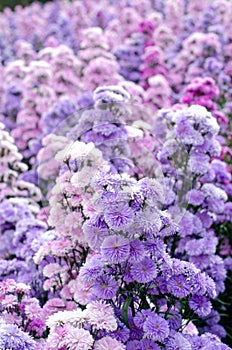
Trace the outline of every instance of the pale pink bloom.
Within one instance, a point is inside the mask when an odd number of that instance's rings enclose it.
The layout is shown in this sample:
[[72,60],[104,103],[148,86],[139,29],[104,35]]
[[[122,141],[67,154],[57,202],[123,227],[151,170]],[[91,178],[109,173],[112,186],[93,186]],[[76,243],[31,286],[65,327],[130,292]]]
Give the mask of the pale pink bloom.
[[101,339],[96,341],[94,345],[93,350],[125,350],[126,348],[126,346],[117,340],[110,337],[111,336],[106,336]]
[[62,346],[66,346],[70,350],[88,350],[92,349],[92,346],[94,342],[94,340],[91,334],[87,330],[80,328],[75,328],[71,326],[68,327],[68,332],[66,333],[62,342]]
[[52,298],[47,301],[43,307],[43,311],[45,315],[50,315],[56,312],[62,310],[60,309],[65,309],[65,305],[66,306],[63,300],[59,298]]
[[67,238],[62,238],[58,240],[56,240],[51,242],[51,253],[55,256],[62,256],[66,254],[72,247],[72,242]]
[[44,276],[49,278],[52,277],[57,274],[61,272],[62,271],[62,267],[57,263],[51,263],[47,265],[46,265],[43,270],[43,274]]
[[199,333],[197,328],[191,320],[183,329],[182,333],[185,334],[192,336],[194,335],[198,335]]
[[47,339],[46,345],[44,350],[56,350],[60,348],[61,348],[62,344],[61,346],[63,340],[65,336],[68,332],[68,329],[65,327],[56,327],[56,329],[50,333]]
[[11,308],[13,308],[16,304],[17,306],[17,297],[14,295],[9,294],[11,295],[6,295],[2,301],[1,302],[2,307],[6,309]]
[[51,279],[47,279],[43,284],[43,287],[45,291],[47,291],[51,290],[55,287],[57,287],[57,280],[54,278],[49,278]]
[[117,323],[112,306],[108,304],[104,301],[100,300],[101,301],[94,301],[89,303],[86,308],[86,315],[90,324],[96,329],[101,330],[99,329],[104,329],[108,331],[113,331],[117,329]]
[[1,315],[0,320],[0,324],[1,322],[9,324],[15,324],[19,326],[21,326],[22,320],[21,316],[14,314],[6,312],[2,312]]
[[43,311],[39,304],[38,300],[33,298],[30,303],[28,303],[25,307],[25,313],[29,318],[33,319],[35,316],[35,314],[37,318],[40,317],[41,317]]
[[83,305],[87,305],[91,299],[92,295],[91,289],[91,285],[85,285],[80,282],[79,277],[76,278],[78,279],[70,281],[69,284],[70,292],[73,294],[74,298],[75,301]]

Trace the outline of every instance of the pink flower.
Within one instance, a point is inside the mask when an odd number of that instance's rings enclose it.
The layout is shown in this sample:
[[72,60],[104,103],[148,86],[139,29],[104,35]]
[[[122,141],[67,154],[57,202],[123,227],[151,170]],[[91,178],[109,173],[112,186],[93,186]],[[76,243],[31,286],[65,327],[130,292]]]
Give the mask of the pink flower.
[[61,343],[62,346],[66,346],[70,350],[87,350],[92,349],[92,346],[94,342],[94,340],[91,334],[87,330],[76,328],[75,328],[71,326],[68,327],[68,331],[65,335],[64,338]]
[[122,350],[126,349],[125,345],[124,345],[120,342],[115,339],[111,338],[110,336],[106,336],[101,339],[96,341],[94,346],[93,350]]
[[101,300],[99,301],[94,301],[88,304],[86,310],[86,317],[87,317],[90,324],[96,329],[101,330],[99,329],[104,329],[108,331],[113,331],[117,329],[117,323],[112,306]]

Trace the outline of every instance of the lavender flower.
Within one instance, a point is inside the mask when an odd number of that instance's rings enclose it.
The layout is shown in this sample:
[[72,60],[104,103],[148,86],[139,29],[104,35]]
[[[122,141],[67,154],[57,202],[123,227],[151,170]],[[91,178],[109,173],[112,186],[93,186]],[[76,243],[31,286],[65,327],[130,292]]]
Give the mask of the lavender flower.
[[106,237],[103,242],[101,246],[101,253],[103,257],[107,262],[116,263],[122,262],[128,259],[130,251],[129,239],[116,235],[111,235],[113,236]]
[[178,276],[173,276],[168,280],[167,285],[168,291],[178,298],[183,298],[191,294],[191,286],[192,286],[191,282],[182,275],[176,275]]
[[155,341],[159,341],[161,342],[165,340],[165,338],[167,338],[169,334],[169,329],[168,322],[163,318],[159,316],[154,314],[154,315],[148,317],[144,324],[143,328],[145,333],[145,337],[150,338]]
[[189,303],[190,308],[199,316],[202,317],[209,315],[211,311],[212,307],[212,306],[210,302],[206,297],[202,296],[195,295],[190,298]]
[[135,281],[139,282],[140,283],[147,283],[153,280],[157,275],[157,269],[154,261],[148,257],[145,257],[142,261],[135,263],[132,264],[131,269],[131,274]]
[[95,281],[93,291],[96,296],[102,299],[113,299],[116,295],[116,293],[118,289],[118,285],[114,278],[111,276],[105,275],[103,275],[99,277]]
[[124,350],[127,348],[122,343],[117,340],[110,337],[111,336],[106,336],[95,342],[93,350],[106,350],[110,349],[119,350]]
[[191,344],[182,334],[178,333],[176,333],[174,337],[170,338],[167,343],[165,349],[170,350],[192,350],[192,348]]
[[113,210],[106,210],[104,217],[106,222],[109,226],[111,228],[115,230],[120,230],[125,228],[130,225],[133,221],[134,212],[133,211],[127,204],[120,204],[122,205],[115,206],[114,205]]
[[10,324],[0,324],[0,349],[17,350],[34,350],[35,348],[35,341],[26,333],[20,330],[16,325]]

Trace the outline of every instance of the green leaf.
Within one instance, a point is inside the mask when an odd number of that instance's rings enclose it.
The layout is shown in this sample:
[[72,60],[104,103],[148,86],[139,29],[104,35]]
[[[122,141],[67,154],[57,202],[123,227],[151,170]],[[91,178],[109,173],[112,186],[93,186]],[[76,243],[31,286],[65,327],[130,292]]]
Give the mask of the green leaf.
[[128,320],[128,309],[133,299],[131,296],[127,298],[124,303],[122,309],[122,317],[123,321],[128,328],[130,328]]

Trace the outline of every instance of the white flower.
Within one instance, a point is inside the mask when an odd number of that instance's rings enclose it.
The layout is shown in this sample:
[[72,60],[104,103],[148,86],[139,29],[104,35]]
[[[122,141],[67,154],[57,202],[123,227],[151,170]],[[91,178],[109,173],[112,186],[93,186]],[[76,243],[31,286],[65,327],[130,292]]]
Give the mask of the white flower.
[[83,143],[84,142],[74,141],[76,142],[72,142],[66,146],[63,150],[58,152],[55,157],[56,160],[61,161],[66,161],[70,159],[81,160],[85,160],[88,156],[94,149],[95,147],[93,143],[91,142],[87,144]]
[[68,324],[72,324],[74,326],[78,326],[80,327],[86,320],[86,312],[79,309],[76,310],[70,311],[60,311],[48,317],[46,324],[51,329],[56,327],[57,326],[62,326],[68,323]]

